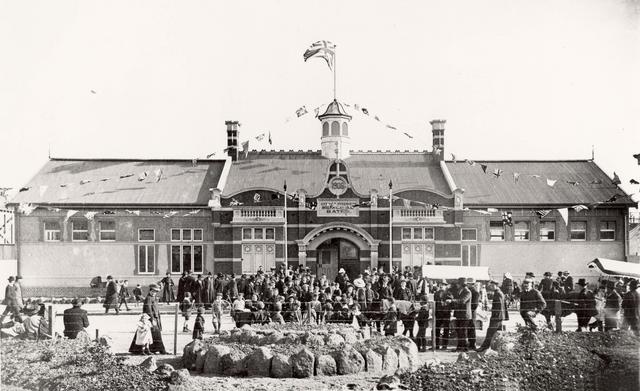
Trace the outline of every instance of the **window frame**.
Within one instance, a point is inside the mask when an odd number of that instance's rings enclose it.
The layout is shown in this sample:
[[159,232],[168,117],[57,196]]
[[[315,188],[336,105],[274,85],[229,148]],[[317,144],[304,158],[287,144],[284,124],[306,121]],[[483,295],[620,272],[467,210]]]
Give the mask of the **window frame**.
[[[171,274],[180,274],[187,271],[183,269],[184,247],[190,247],[190,270],[195,274],[200,274],[204,273],[205,265],[204,249],[205,245],[203,244],[170,244],[170,253],[169,266]],[[174,265],[174,258],[173,260],[174,250],[173,252],[174,247],[179,247],[179,261],[180,271],[174,271],[173,267]],[[201,263],[199,272],[194,269],[195,261],[196,247],[200,247],[200,261]]]
[[[153,228],[139,228],[138,231],[138,242],[155,242],[155,229]],[[141,239],[141,231],[151,231],[153,234],[153,239],[149,240]]]
[[[465,242],[477,241],[477,228],[462,228],[461,231],[461,241]],[[465,239],[464,236],[464,232],[466,231],[468,232],[473,231],[474,233],[474,239]]]
[[[513,224],[514,228],[514,241],[523,241],[521,242],[531,241],[531,224],[527,221],[518,221]],[[524,239],[521,234],[521,233],[525,232],[523,229],[518,229],[518,224],[522,225],[523,223],[526,227],[526,232],[524,236]]]
[[[478,245],[474,243],[463,243],[461,246],[461,266],[466,266],[473,267],[479,265],[478,258]],[[474,258],[472,263],[471,258],[472,248],[474,249]],[[465,259],[465,248],[467,253],[467,259]]]
[[[615,220],[601,220],[599,224],[599,240],[602,241],[615,241],[616,239],[616,234],[617,224]],[[613,236],[613,238],[604,238],[603,240],[603,232],[612,232]],[[605,230],[603,230],[602,225],[603,223],[608,225],[613,223],[613,227],[612,229],[608,228]]]
[[[203,228],[171,228],[170,233],[170,242],[204,242],[204,232]],[[174,239],[174,232],[179,232],[179,239]],[[196,231],[200,233],[200,239],[195,239],[195,235]],[[185,232],[188,232],[189,239],[185,239]]]
[[[98,238],[100,242],[114,242],[117,240],[116,233],[116,221],[114,220],[99,220],[98,223]],[[111,230],[103,230],[102,228],[102,224],[105,223],[113,223],[113,229]],[[106,233],[113,233],[113,239],[103,239],[102,236],[103,232]]]
[[[88,219],[83,221],[86,222],[86,226],[87,228],[83,230],[76,230],[75,227],[75,223],[77,222],[81,222],[84,220],[76,219],[75,220],[71,220],[71,238],[72,242],[88,242],[90,237],[89,232],[89,223]],[[78,232],[82,232],[86,233],[86,239],[75,239],[75,233],[77,233]]]
[[[538,235],[539,233],[539,241],[551,242],[556,241],[557,236],[556,233],[556,221],[554,220],[549,220],[543,221],[545,220],[541,221],[540,222]],[[553,226],[553,230],[551,231],[547,231],[547,235],[543,235],[543,231],[544,227],[545,224],[549,224]],[[549,239],[548,236],[548,232],[553,232],[553,239]]]
[[[583,220],[579,220],[575,221],[571,221],[569,224],[569,240],[572,241],[587,241],[587,236],[588,226],[587,221]],[[584,230],[574,230],[573,228],[573,224],[576,223],[580,223],[584,224]],[[573,238],[573,233],[575,232],[582,232],[584,233],[584,237],[583,239],[579,239]]]
[[[502,221],[500,220],[491,220],[489,223],[489,241],[497,241],[504,242],[506,239],[506,230],[504,225]],[[494,236],[494,228],[500,228],[501,230],[501,238],[497,239],[495,239],[499,237],[498,236]],[[492,223],[497,223],[493,226],[492,227]]]
[[[157,258],[155,245],[151,244],[143,244],[138,246],[138,257],[137,262],[138,260],[137,270],[138,274],[148,275],[152,275],[156,274],[157,267],[156,262]],[[151,271],[148,270],[149,262],[149,248],[151,248],[153,252],[153,261],[152,259],[153,270]],[[144,257],[145,262],[144,263],[145,267],[145,271],[142,271],[140,267],[141,265],[141,250],[144,249],[145,256]]]
[[[276,232],[276,227],[270,226],[263,227],[242,227],[242,241],[255,242],[275,242]],[[270,230],[274,233],[272,238],[267,238],[267,231]],[[245,237],[245,232],[250,232],[250,237]],[[260,232],[261,237],[258,239],[256,232]]]
[[[61,242],[62,240],[62,229],[59,221],[44,221],[43,224],[43,236],[44,242]],[[57,232],[58,236],[58,239],[48,239],[48,233],[50,232]],[[46,225],[48,224],[57,224],[58,228],[59,229],[55,230],[47,229]]]

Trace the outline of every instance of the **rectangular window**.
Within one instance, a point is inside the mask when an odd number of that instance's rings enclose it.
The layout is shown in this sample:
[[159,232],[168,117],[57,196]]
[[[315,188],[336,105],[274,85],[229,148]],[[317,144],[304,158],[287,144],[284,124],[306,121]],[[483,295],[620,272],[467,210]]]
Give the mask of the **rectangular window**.
[[155,273],[155,249],[154,245],[140,245],[138,251],[138,273],[151,274]]
[[469,229],[462,229],[462,240],[465,241],[476,241],[477,239],[477,231],[474,227]]
[[181,230],[179,229],[172,229],[171,232],[171,241],[180,241],[181,239]]
[[601,222],[600,223],[600,240],[603,241],[614,241],[615,239],[615,235],[616,225],[615,221],[603,221]]
[[527,222],[517,222],[516,224],[515,222],[514,236],[514,240],[517,241],[528,241],[530,240],[530,236],[529,223]]
[[254,231],[254,239],[258,240],[262,240],[263,238],[263,229],[261,228],[255,228]]
[[275,238],[275,232],[274,228],[266,228],[265,235],[265,239],[270,240],[274,240]]
[[424,237],[425,240],[433,240],[434,238],[434,228],[425,228],[424,231],[425,234]]
[[48,242],[61,241],[61,231],[59,222],[44,222],[44,240]]
[[570,223],[570,240],[575,241],[586,241],[586,225],[587,225],[585,221],[574,221]]
[[421,240],[423,237],[423,232],[422,228],[414,228],[413,231],[413,238],[419,240]]
[[116,241],[116,232],[115,230],[116,226],[115,221],[111,220],[107,221],[99,221],[99,241]]
[[412,229],[410,228],[402,228],[402,239],[405,240],[410,240],[412,237]]
[[192,231],[189,229],[183,229],[182,232],[182,241],[191,241],[192,239]]
[[478,266],[477,257],[477,245],[464,244],[466,245],[462,245],[462,266]]
[[540,241],[555,241],[555,221],[543,221],[541,222],[540,223]]
[[172,273],[181,273],[190,270],[195,273],[202,273],[204,261],[203,254],[203,245],[171,245],[171,269]]
[[88,220],[73,220],[71,224],[72,226],[72,241],[87,241],[89,237],[88,228]]
[[242,233],[242,239],[245,240],[252,240],[253,238],[253,230],[250,228],[243,228]]
[[490,221],[490,241],[504,241],[505,239],[505,233],[504,226],[502,222],[503,221]]
[[139,229],[138,234],[138,241],[148,242],[153,241],[155,241],[155,230],[153,229]]
[[193,241],[202,241],[203,239],[203,230],[201,229],[194,229],[193,232]]
[[189,229],[171,229],[171,241],[188,241],[186,242],[195,241],[203,241],[203,229],[193,229],[187,228]]

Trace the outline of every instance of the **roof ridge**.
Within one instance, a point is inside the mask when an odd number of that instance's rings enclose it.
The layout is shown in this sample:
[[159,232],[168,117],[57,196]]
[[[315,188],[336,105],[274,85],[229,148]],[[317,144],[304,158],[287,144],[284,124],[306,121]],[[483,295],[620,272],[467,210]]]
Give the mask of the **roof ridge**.
[[49,161],[93,161],[91,162],[102,161],[106,162],[108,161],[131,162],[191,162],[194,160],[206,162],[206,161],[215,162],[221,162],[226,160],[226,158],[212,159],[203,158],[183,159],[171,159],[151,158],[147,159],[139,158],[49,158]]
[[[582,162],[580,163],[589,162],[594,162],[590,159],[559,159],[561,160],[543,159],[539,160],[533,159],[525,159],[521,160],[509,159],[503,160],[473,160],[474,162],[479,163],[528,163],[532,162],[537,163],[550,163],[573,162]],[[471,159],[457,159],[456,161],[450,160],[445,160],[446,163],[466,163],[466,161]]]

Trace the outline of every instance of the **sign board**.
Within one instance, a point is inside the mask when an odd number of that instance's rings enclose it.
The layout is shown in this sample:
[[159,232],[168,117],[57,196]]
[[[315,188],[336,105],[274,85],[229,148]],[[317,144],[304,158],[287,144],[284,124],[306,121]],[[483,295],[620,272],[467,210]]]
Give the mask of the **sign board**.
[[317,210],[317,216],[322,217],[336,216],[347,217],[358,217],[359,215],[358,199],[318,199]]
[[335,195],[339,197],[340,195],[344,194],[349,187],[348,181],[344,178],[340,176],[335,176],[329,181],[327,186],[330,192]]

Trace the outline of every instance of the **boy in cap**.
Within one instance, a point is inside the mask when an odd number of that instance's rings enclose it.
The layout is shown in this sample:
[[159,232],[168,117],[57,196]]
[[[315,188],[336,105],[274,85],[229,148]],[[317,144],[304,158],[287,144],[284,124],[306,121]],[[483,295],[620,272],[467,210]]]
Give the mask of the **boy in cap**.
[[64,310],[63,318],[64,328],[64,335],[70,339],[76,339],[78,333],[85,330],[85,328],[89,326],[87,311],[81,309],[82,301],[75,297],[72,301],[72,308]]
[[221,320],[223,312],[223,302],[222,298],[223,294],[219,291],[216,295],[216,298],[212,304],[212,321],[214,328],[214,333],[219,334],[221,330]]
[[428,326],[429,312],[428,303],[425,301],[423,301],[416,318],[418,325],[418,331],[416,337],[416,341],[418,348],[418,350],[423,352],[426,351],[427,342],[426,337],[426,330]]
[[135,301],[136,307],[138,307],[139,302],[143,301],[141,286],[140,284],[137,284],[135,288],[133,289],[132,293],[134,297]]

